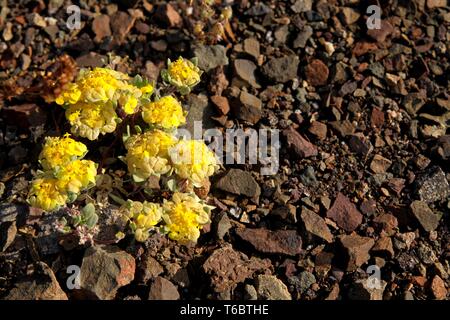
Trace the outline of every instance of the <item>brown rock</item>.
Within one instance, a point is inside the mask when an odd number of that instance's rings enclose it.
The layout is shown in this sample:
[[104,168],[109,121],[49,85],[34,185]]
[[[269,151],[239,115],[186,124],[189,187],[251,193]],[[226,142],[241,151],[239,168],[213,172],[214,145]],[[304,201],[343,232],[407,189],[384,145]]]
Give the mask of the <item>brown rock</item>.
[[333,240],[333,236],[325,222],[324,219],[317,214],[312,211],[307,209],[308,208],[302,207],[301,218],[305,226],[306,231],[324,240],[330,244]]
[[448,1],[446,0],[427,0],[427,6],[429,9],[438,8],[444,8],[448,6]]
[[319,86],[324,85],[328,82],[327,81],[329,74],[329,70],[328,68],[321,60],[315,59],[308,64],[305,70],[305,72],[306,78],[309,84],[313,86]]
[[84,256],[81,268],[81,288],[90,293],[103,300],[109,300],[114,298],[116,293],[119,288],[128,284],[134,279],[135,269],[135,260],[131,255],[113,246],[94,246],[87,249]]
[[234,111],[237,118],[248,122],[251,124],[255,124],[261,119],[262,113],[262,103],[260,99],[255,96],[244,91],[241,91],[239,98],[239,103]]
[[273,231],[262,228],[256,229],[246,228],[244,229],[239,229],[235,232],[241,239],[249,243],[257,250],[264,253],[278,254],[282,254],[294,256],[301,253],[302,239],[295,230],[283,230]]
[[122,11],[117,11],[111,18],[111,27],[112,33],[114,37],[119,43],[123,42],[133,26],[135,22],[135,18],[131,16],[127,13]]
[[251,174],[250,172],[245,171],[238,169],[230,169],[225,176],[223,176],[217,183],[215,187],[221,190],[231,193],[239,195],[244,195],[251,198],[258,199],[261,193],[261,190],[258,184]]
[[333,205],[327,212],[327,217],[330,218],[336,222],[338,226],[348,232],[354,231],[362,222],[362,214],[358,210],[354,204],[344,195],[342,193],[338,193],[338,194]]
[[149,295],[148,300],[179,300],[180,296],[176,287],[173,283],[166,279],[161,277],[157,277],[150,287]]
[[292,126],[288,128],[283,130],[283,134],[286,138],[288,146],[296,155],[302,158],[306,158],[318,155],[317,147],[308,141],[299,134]]
[[394,28],[391,23],[390,23],[384,19],[381,19],[381,28],[379,29],[369,29],[366,34],[375,40],[379,43],[382,43],[386,41],[387,37],[391,35],[394,31]]
[[359,155],[366,156],[373,151],[373,147],[370,141],[367,136],[358,133],[350,136],[349,141],[348,143],[351,151]]
[[65,293],[61,288],[51,268],[42,262],[38,262],[35,268],[35,272],[31,275],[26,277],[18,282],[5,298],[5,300],[67,300],[67,297]]
[[346,25],[349,25],[353,24],[358,21],[360,17],[360,13],[355,10],[355,9],[348,7],[343,7],[341,10],[343,17],[343,19]]
[[170,27],[181,27],[181,26],[183,22],[182,18],[178,12],[174,9],[172,5],[168,4],[161,4],[163,5],[159,5],[156,11],[155,15],[155,19]]
[[376,212],[377,204],[375,200],[371,199],[366,199],[368,200],[364,200],[360,206],[360,209],[363,214],[367,216],[373,216]]
[[211,100],[221,114],[226,115],[227,115],[230,110],[230,106],[227,98],[222,96],[213,96],[212,95]]
[[356,43],[352,51],[353,55],[354,55],[357,57],[361,56],[369,52],[374,51],[378,49],[378,47],[376,43],[366,42],[359,42],[357,43]]
[[410,206],[411,211],[414,216],[426,232],[430,232],[435,230],[438,226],[441,218],[442,218],[442,214],[435,213],[427,206],[426,202],[420,201],[413,201]]
[[149,281],[150,279],[154,279],[155,278],[164,272],[164,268],[160,265],[158,261],[149,255],[146,255],[143,260],[139,266],[139,277],[140,281],[145,283]]
[[371,123],[372,127],[377,128],[381,128],[384,124],[385,120],[385,116],[383,111],[380,109],[375,107],[375,108],[372,109],[371,118]]
[[230,244],[225,247],[215,250],[205,262],[202,267],[204,271],[210,278],[212,286],[215,292],[223,292],[235,288],[240,283],[253,276],[254,272],[263,272],[272,266],[269,259],[261,259],[253,257],[250,260],[244,253],[233,250]]
[[257,60],[259,58],[260,52],[260,44],[258,40],[254,38],[248,38],[244,40],[243,44],[243,48],[244,52],[245,52],[253,57]]
[[286,285],[280,280],[276,276],[270,275],[259,275],[256,280],[256,288],[259,300],[292,300],[291,294],[290,294]]
[[110,19],[108,15],[99,15],[95,17],[92,23],[92,29],[95,34],[95,36],[94,41],[99,42],[101,42],[105,37],[110,36],[111,36]]
[[233,64],[235,73],[244,83],[243,86],[247,86],[245,87],[251,86],[255,88],[261,88],[261,87],[257,82],[255,74],[257,67],[254,62],[244,59],[236,59]]
[[445,283],[437,274],[433,279],[431,283],[431,289],[434,296],[437,300],[444,300],[447,296],[448,291],[447,290],[445,286]]
[[390,237],[381,237],[381,238],[377,240],[371,251],[378,255],[383,256],[390,258],[392,258],[393,257],[395,253],[394,253],[392,241]]
[[354,271],[363,264],[367,262],[370,257],[369,252],[374,244],[374,240],[370,238],[366,237],[362,237],[353,233],[352,235],[343,235],[339,237],[339,241],[343,248],[345,252],[346,264],[346,271]]
[[392,163],[392,161],[377,154],[377,155],[374,156],[370,165],[370,169],[375,173],[384,173],[388,170]]
[[327,128],[326,124],[323,123],[318,121],[313,121],[315,122],[312,122],[308,130],[311,134],[315,135],[318,139],[322,140],[326,139],[327,133]]
[[390,236],[394,235],[398,226],[398,221],[396,217],[390,214],[387,214],[383,213],[375,218],[373,221],[376,226],[381,230],[383,230],[386,234]]

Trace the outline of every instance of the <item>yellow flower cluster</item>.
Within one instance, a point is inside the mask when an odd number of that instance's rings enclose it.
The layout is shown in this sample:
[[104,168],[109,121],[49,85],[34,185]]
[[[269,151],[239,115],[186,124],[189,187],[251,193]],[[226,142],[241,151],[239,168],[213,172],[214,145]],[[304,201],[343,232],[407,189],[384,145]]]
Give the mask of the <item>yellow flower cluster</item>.
[[131,174],[135,182],[143,182],[151,176],[160,176],[164,174],[170,174],[173,170],[178,178],[185,179],[190,182],[196,187],[201,187],[204,182],[219,168],[215,153],[209,149],[203,141],[197,140],[178,140],[173,136],[161,130],[155,130],[132,136],[126,141],[125,146],[127,150],[126,161],[129,173]]
[[139,99],[144,98],[148,98],[153,92],[153,86],[142,81],[136,81],[134,85],[127,75],[120,72],[105,68],[95,68],[92,70],[82,70],[79,75],[75,83],[70,83],[56,99],[55,102],[66,107],[66,116],[72,127],[72,133],[91,140],[95,140],[101,134],[109,133],[114,131],[116,127],[116,123],[120,121],[115,109],[119,104],[126,114],[134,114],[139,108]]
[[176,139],[165,131],[155,130],[145,132],[145,133],[132,136],[126,141],[125,146],[127,150],[126,161],[129,171],[133,178],[137,182],[141,182],[153,175],[158,176],[168,173],[171,168],[168,157],[168,149],[176,143]]
[[85,145],[72,139],[67,134],[60,138],[54,137],[48,137],[40,154],[39,158],[44,171],[39,173],[37,177],[32,183],[28,199],[29,203],[33,206],[38,207],[46,211],[52,211],[64,205],[68,202],[75,200],[79,193],[84,190],[95,184],[95,179],[97,172],[96,164],[89,160],[80,159],[86,154],[87,150]]
[[167,230],[169,238],[182,244],[186,244],[190,242],[197,242],[200,235],[200,229],[206,224],[210,223],[210,212],[213,207],[205,205],[196,195],[184,193],[174,193],[171,201],[164,201],[163,207],[164,211],[163,219],[165,223],[165,229]]
[[155,203],[152,203],[145,201],[143,203],[136,201],[129,200],[121,206],[121,212],[124,217],[130,221],[130,227],[134,234],[137,241],[144,242],[148,239],[149,233],[161,220],[163,211],[160,205]]
[[165,96],[160,99],[143,105],[142,117],[145,122],[151,125],[165,129],[170,129],[178,127],[186,122],[186,115],[177,99],[171,96]]
[[205,180],[212,176],[219,166],[215,154],[206,145],[203,141],[197,140],[180,140],[179,142],[169,149],[169,154],[172,165],[178,177],[189,180],[195,187],[200,187]]
[[168,67],[166,70],[162,70],[161,75],[164,81],[176,87],[181,94],[188,94],[192,89],[195,86],[200,82],[200,78],[202,73],[197,66],[197,62],[194,58],[192,61],[181,57],[174,62],[171,62],[169,58],[168,63]]

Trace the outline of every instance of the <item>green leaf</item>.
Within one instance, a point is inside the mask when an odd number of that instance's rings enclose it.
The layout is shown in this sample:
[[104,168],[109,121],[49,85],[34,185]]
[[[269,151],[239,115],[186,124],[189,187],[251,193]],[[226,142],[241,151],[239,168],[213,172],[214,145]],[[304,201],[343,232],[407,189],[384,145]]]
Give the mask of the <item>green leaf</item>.
[[193,57],[190,61],[196,66],[198,66],[198,57]]
[[95,207],[92,203],[88,203],[82,210],[82,215],[84,219],[88,219],[94,215],[95,215]]
[[176,192],[177,188],[177,183],[175,179],[171,179],[166,182],[168,189],[172,192]]
[[90,229],[91,229],[97,224],[98,220],[98,215],[96,214],[94,214],[88,218],[85,223],[86,226]]
[[126,203],[127,202],[118,196],[113,194],[114,193],[109,193],[109,197],[119,204],[122,205]]
[[133,173],[132,177],[134,181],[134,182],[139,183],[143,182],[147,179],[144,179],[134,174]]

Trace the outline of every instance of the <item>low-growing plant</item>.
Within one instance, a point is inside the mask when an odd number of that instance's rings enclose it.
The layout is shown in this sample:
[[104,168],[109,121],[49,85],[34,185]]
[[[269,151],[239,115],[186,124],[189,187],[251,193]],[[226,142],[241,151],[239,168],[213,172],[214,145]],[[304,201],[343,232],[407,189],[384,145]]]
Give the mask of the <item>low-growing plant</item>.
[[[123,73],[106,68],[82,69],[75,81],[65,86],[60,95],[55,98],[55,102],[63,107],[73,135],[96,141],[100,136],[117,131],[117,135],[122,135],[126,154],[120,157],[127,167],[135,193],[148,198],[143,201],[131,198],[125,200],[111,192],[110,197],[121,205],[119,209],[121,215],[128,223],[130,231],[138,242],[145,242],[153,231],[165,233],[172,239],[184,244],[198,241],[202,227],[210,221],[210,212],[213,207],[208,205],[195,194],[195,190],[209,184],[209,179],[219,168],[216,156],[203,141],[176,138],[176,128],[186,123],[186,113],[175,94],[186,95],[199,83],[202,72],[197,66],[196,59],[188,60],[181,57],[174,62],[168,61],[167,69],[161,71],[162,82],[158,87],[139,76],[132,78]],[[65,206],[77,200],[82,201],[87,196],[79,197],[82,193],[96,184],[96,178],[103,176],[104,168],[99,168],[93,161],[83,159],[88,152],[87,146],[66,134],[62,137],[47,137],[39,158],[43,170],[39,170],[31,184],[28,200],[31,205],[50,212]],[[81,243],[94,241],[94,235],[98,232],[96,206],[92,201],[79,211],[77,206],[67,207],[68,217],[60,222],[59,229],[64,232],[76,231],[80,236]],[[148,184],[151,179],[158,179],[163,177],[169,192],[174,192],[171,199],[166,191],[162,200],[153,196]],[[148,127],[130,126],[139,114]],[[117,130],[119,122],[125,124],[126,132]],[[119,234],[119,239],[125,235]]]

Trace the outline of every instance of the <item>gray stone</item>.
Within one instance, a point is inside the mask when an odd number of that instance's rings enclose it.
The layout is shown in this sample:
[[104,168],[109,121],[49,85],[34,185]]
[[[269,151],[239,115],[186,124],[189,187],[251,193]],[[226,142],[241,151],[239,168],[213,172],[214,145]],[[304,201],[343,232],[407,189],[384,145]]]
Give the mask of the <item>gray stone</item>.
[[312,284],[316,283],[316,279],[314,275],[310,272],[306,271],[302,271],[298,276],[299,280],[299,284],[298,288],[301,293],[305,293],[311,286]]
[[[191,134],[193,139],[196,139],[194,135],[196,133],[194,129],[197,121],[197,127],[202,130],[196,130],[201,131],[216,127],[215,124],[211,118],[214,114],[214,109],[208,101],[208,97],[203,94],[196,95],[191,93],[188,97],[187,102],[189,106],[188,114],[186,118],[186,125],[184,126]],[[197,132],[197,135],[202,134],[202,132]]]
[[284,83],[290,80],[297,78],[297,74],[299,62],[298,56],[294,55],[290,55],[279,58],[271,58],[262,68],[262,73],[271,81]]
[[207,72],[217,67],[222,66],[228,65],[229,61],[226,52],[226,47],[219,45],[212,45],[210,46],[204,45],[196,47],[193,51],[194,56],[198,58],[198,67],[203,71]]
[[420,200],[430,203],[437,201],[441,201],[446,200],[450,193],[450,188],[447,180],[445,174],[439,166],[433,166],[418,176],[415,182],[415,193],[419,196]]
[[118,289],[128,284],[134,279],[135,269],[135,260],[131,255],[113,246],[94,246],[87,249],[82,262],[80,278],[81,288],[102,300],[109,300],[114,298]]
[[259,275],[256,280],[256,289],[258,294],[258,298],[264,300],[292,300],[291,294],[289,292],[286,285],[280,280],[276,277],[271,275]]
[[442,218],[442,213],[434,213],[428,206],[425,202],[421,201],[413,201],[410,206],[411,211],[414,216],[423,228],[425,231],[429,232],[433,231],[438,227],[440,219]]
[[249,172],[238,169],[230,169],[225,176],[224,176],[217,182],[216,187],[221,190],[234,194],[247,196],[248,197],[258,199],[261,193],[260,186]]
[[293,43],[293,47],[296,49],[297,48],[305,48],[306,44],[308,40],[313,34],[313,29],[308,25],[307,24],[299,33]]
[[304,12],[312,10],[312,5],[313,1],[311,0],[297,0],[291,7],[292,10],[296,13]]
[[233,64],[235,73],[241,81],[242,83],[241,87],[244,86],[246,87],[251,86],[255,88],[261,88],[261,87],[257,82],[256,76],[255,73],[257,69],[257,67],[255,63],[249,60],[243,59],[236,59]]

